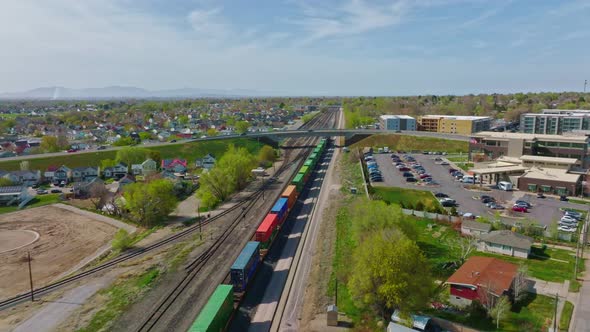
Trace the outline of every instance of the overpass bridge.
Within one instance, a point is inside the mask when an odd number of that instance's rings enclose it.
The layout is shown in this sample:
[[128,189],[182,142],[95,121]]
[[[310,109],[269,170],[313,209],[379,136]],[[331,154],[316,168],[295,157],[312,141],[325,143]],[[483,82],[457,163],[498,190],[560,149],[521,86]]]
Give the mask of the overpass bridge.
[[268,138],[277,141],[285,138],[298,137],[307,137],[311,136],[322,137],[329,137],[338,136],[345,137],[347,141],[347,145],[354,141],[373,135],[383,134],[394,135],[406,135],[420,137],[429,137],[452,140],[469,142],[470,137],[465,135],[418,131],[399,131],[366,129],[331,129],[287,130],[281,130],[265,132],[260,132],[248,133],[240,135],[226,135],[197,139],[194,141],[207,140],[212,140],[238,138]]

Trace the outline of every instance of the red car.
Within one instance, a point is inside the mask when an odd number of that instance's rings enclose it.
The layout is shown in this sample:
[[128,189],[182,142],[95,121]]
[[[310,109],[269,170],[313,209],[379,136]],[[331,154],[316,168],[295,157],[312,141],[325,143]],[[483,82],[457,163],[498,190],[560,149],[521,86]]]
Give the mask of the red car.
[[70,149],[66,151],[69,153],[73,153],[79,151],[75,149]]
[[420,177],[419,175],[420,179],[428,178],[426,177],[431,177],[431,175],[427,173],[423,173],[425,174],[421,174]]
[[512,207],[512,211],[519,212],[527,213],[525,212],[527,212],[527,208],[523,206],[516,206],[516,205]]
[[406,172],[410,171],[410,168],[406,167],[403,167],[398,169],[400,172]]

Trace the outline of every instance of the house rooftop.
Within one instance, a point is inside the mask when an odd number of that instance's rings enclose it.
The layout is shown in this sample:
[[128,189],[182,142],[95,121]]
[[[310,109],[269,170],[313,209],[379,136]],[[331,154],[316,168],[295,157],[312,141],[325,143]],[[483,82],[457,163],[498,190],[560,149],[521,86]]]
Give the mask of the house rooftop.
[[523,161],[541,162],[565,164],[572,165],[576,164],[580,161],[579,160],[575,158],[551,157],[543,156],[528,155],[524,155],[519,158]]
[[481,120],[490,119],[491,121],[491,117],[485,116],[466,116],[446,115],[425,115],[420,118],[425,119],[430,119],[441,118],[459,120],[472,120],[470,121],[477,120]]
[[385,120],[390,119],[403,119],[414,120],[414,118],[408,115],[381,115],[380,118]]
[[17,194],[22,192],[23,190],[23,186],[3,186],[5,187],[0,187],[0,194]]
[[462,222],[462,227],[464,227],[470,229],[488,232],[491,231],[492,225],[490,224],[478,222],[476,221],[466,220]]
[[493,231],[487,234],[481,235],[481,240],[487,242],[509,246],[516,248],[522,249],[529,250],[533,243],[533,238],[507,230],[499,230],[497,231]]
[[545,141],[568,142],[576,142],[583,143],[587,142],[589,138],[583,135],[579,135],[565,133],[561,135],[533,134],[527,133],[494,132],[490,131],[484,131],[471,135],[474,137],[488,139],[504,140],[517,139],[522,139],[526,141],[533,141],[538,140]]
[[472,256],[450,277],[446,281],[447,284],[456,284],[468,286],[477,286],[490,287],[490,289],[495,295],[500,295],[505,291],[510,289],[513,280],[519,267],[515,264],[510,263],[497,258],[489,257]]

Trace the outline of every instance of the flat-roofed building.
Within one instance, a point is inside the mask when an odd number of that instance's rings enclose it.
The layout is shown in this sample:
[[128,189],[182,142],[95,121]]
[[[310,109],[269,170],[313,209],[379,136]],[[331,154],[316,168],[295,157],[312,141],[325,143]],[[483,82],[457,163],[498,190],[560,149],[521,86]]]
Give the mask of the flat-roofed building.
[[590,165],[590,158],[588,150],[588,146],[590,143],[590,137],[583,135],[577,135],[573,133],[566,135],[552,135],[521,133],[494,132],[486,131],[473,134],[470,143],[470,150],[472,154],[477,155],[479,154],[483,159],[492,160],[504,157],[520,158],[524,155],[562,158],[579,160],[578,165],[582,168],[588,168]]
[[388,130],[401,130],[416,131],[416,121],[413,117],[406,115],[380,115],[380,123],[381,129]]
[[564,195],[568,196],[581,194],[582,188],[582,175],[580,174],[572,173],[565,169],[551,168],[542,168],[532,167],[521,176],[519,177],[517,186],[520,191],[539,192],[560,195]]
[[542,110],[542,113],[526,113],[522,115],[520,119],[521,129],[522,133],[541,134],[547,134],[560,135],[564,133],[579,130],[590,130],[590,110]]
[[444,133],[469,135],[470,134],[490,129],[492,118],[484,116],[463,116],[441,115],[425,115],[418,118],[418,129],[424,131]]

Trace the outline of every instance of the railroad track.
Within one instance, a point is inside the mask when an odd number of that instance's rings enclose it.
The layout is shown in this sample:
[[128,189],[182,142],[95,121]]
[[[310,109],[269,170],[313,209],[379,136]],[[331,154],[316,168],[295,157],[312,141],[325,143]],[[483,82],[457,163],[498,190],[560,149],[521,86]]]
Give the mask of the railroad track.
[[[104,263],[53,283],[34,289],[33,294],[37,299],[54,291],[87,277],[92,276],[109,269],[119,264],[174,243],[193,233],[197,232],[202,228],[235,212],[251,202],[256,201],[267,187],[294,163],[300,159],[300,157],[293,160],[282,167],[256,191],[247,197],[239,201],[231,207],[217,215],[207,219],[198,224],[193,225],[164,239],[142,248],[135,249],[122,254]],[[31,292],[29,291],[4,300],[0,301],[0,311],[30,300]],[[317,116],[301,127],[302,128],[316,127],[327,123],[322,116]],[[286,151],[284,158],[286,161],[290,156],[290,151]],[[290,139],[285,142],[296,141],[298,139]]]
[[[260,195],[258,192],[256,198],[249,201],[249,203],[241,207],[242,211],[208,248],[185,267],[185,274],[167,294],[165,297],[161,298],[155,307],[149,314],[136,331],[140,332],[147,331],[162,330],[159,324],[167,314],[170,322],[170,316],[176,316],[185,317],[186,315],[195,316],[196,312],[188,312],[189,310],[185,304],[177,304],[177,302],[181,302],[180,298],[188,293],[196,294],[197,290],[191,290],[190,286],[208,264],[211,259],[215,259],[216,254],[222,255],[221,251],[227,247],[227,244],[232,244],[233,238],[237,235],[235,231],[248,213],[255,207]],[[336,121],[333,112],[328,112],[323,116],[317,116],[304,126],[309,128],[330,125],[334,125]],[[289,164],[285,164],[277,171],[282,173],[291,167],[294,163],[298,163],[300,167],[307,155],[312,150],[306,147],[304,152],[299,154]],[[285,143],[291,145],[308,146],[319,138],[311,138],[290,139]],[[175,313],[170,313],[175,305],[181,306]],[[252,230],[247,236],[249,239],[253,234]],[[163,324],[170,330],[171,324]],[[218,261],[227,258],[217,257]],[[287,154],[292,150],[287,150]],[[287,185],[291,181],[286,181]]]

